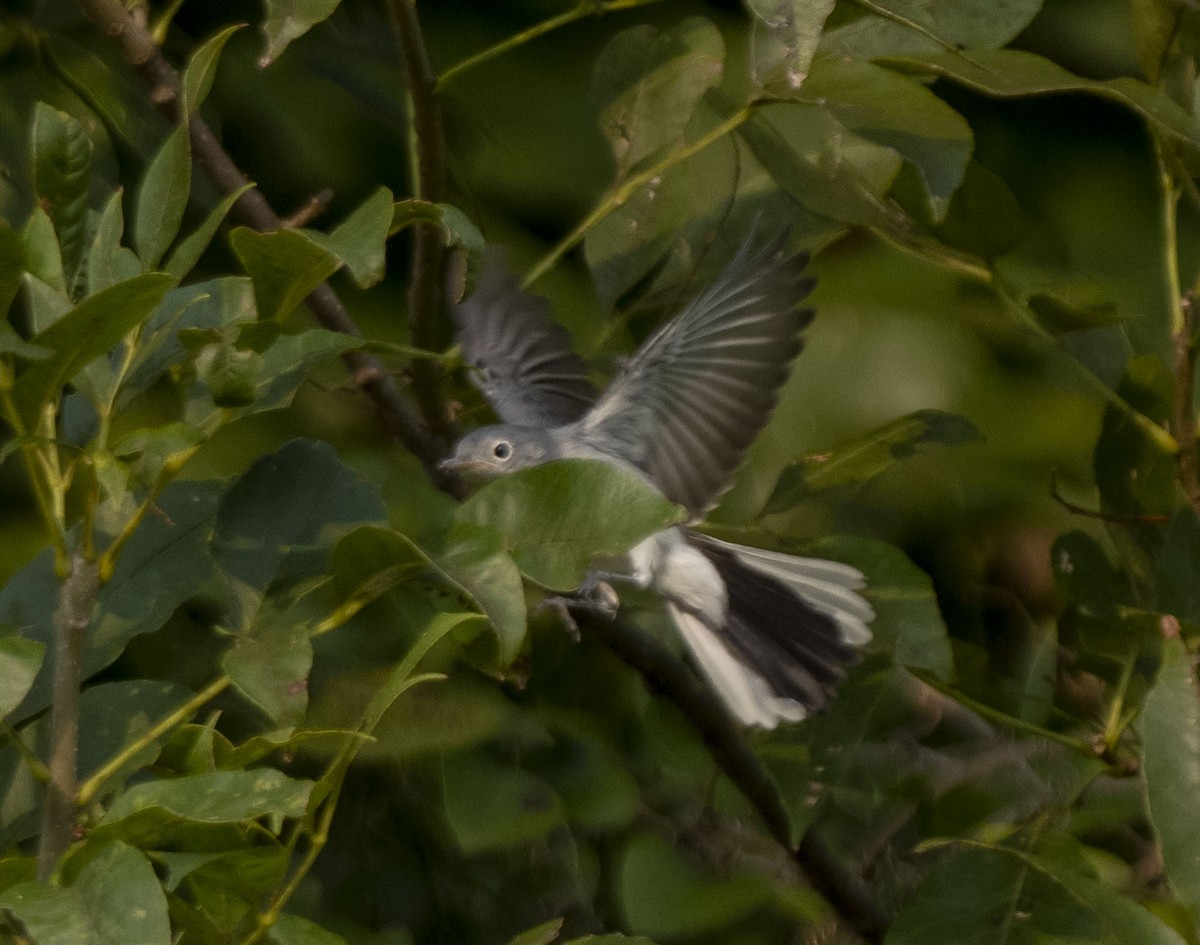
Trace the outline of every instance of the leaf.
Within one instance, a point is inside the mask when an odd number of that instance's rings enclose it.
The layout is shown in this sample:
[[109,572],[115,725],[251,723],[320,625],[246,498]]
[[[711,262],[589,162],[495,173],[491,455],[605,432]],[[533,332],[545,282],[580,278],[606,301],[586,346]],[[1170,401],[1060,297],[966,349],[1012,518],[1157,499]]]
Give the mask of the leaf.
[[968,57],[954,52],[885,59],[881,64],[898,70],[944,78],[988,95],[1004,98],[1071,92],[1092,94],[1124,106],[1142,117],[1157,132],[1179,141],[1194,150],[1200,147],[1200,125],[1163,92],[1139,80],[1124,76],[1109,80],[1089,80],[1073,74],[1055,63],[1037,54],[1015,49],[973,49]]
[[763,907],[771,897],[770,886],[761,878],[745,871],[721,878],[706,876],[680,852],[659,837],[644,834],[636,837],[625,850],[618,868],[617,893],[629,926],[633,931],[664,939],[697,937],[726,927]]
[[1157,591],[1157,610],[1174,615],[1181,621],[1200,626],[1200,517],[1190,505],[1183,505],[1171,519],[1162,538],[1162,547],[1157,556],[1155,571]]
[[313,328],[291,335],[283,335],[263,354],[260,380],[253,402],[244,412],[260,412],[279,408],[290,404],[296,391],[314,366],[331,358],[362,347],[363,343],[361,338],[325,329]]
[[[135,636],[159,629],[181,604],[199,593],[214,572],[207,547],[215,516],[220,484],[188,482],[168,486],[156,504],[159,514],[148,516],[119,556],[113,577],[99,592],[83,661],[83,674],[85,679],[111,663]],[[0,622],[23,628],[23,634],[48,646],[53,645],[52,618],[58,591],[51,552],[43,553],[15,575],[0,591]],[[28,695],[15,712],[15,719],[24,719],[50,704],[49,668],[44,666]]]
[[276,919],[269,932],[268,939],[276,945],[346,945],[346,940],[339,935],[322,927],[307,919],[283,913]]
[[267,67],[280,56],[290,43],[333,14],[341,0],[265,0],[267,16],[262,26],[265,42],[264,51],[259,60],[260,67]]
[[68,889],[30,882],[19,884],[0,894],[0,907],[15,914],[38,945],[168,945],[172,941],[165,897],[149,862],[140,851],[120,843],[110,843],[84,867],[74,884]]
[[623,178],[642,161],[680,139],[704,93],[719,83],[723,72],[724,44],[719,31],[705,18],[691,17],[665,33],[650,25],[637,26],[617,33],[601,52],[594,69],[593,97],[598,107],[600,126],[617,161],[617,179]]
[[561,802],[543,781],[521,768],[499,763],[481,752],[472,752],[449,757],[442,762],[442,779],[446,819],[456,845],[468,856],[525,845],[541,838],[564,822],[564,813]]
[[155,270],[178,234],[190,194],[191,180],[191,155],[187,124],[181,124],[171,131],[150,163],[137,191],[133,231],[133,243],[145,271]]
[[226,580],[232,595],[229,624],[237,633],[248,633],[271,585],[324,572],[327,556],[337,539],[361,523],[385,520],[386,511],[376,488],[343,465],[330,445],[314,441],[295,440],[257,462],[229,488],[221,500],[213,542],[213,555]]
[[849,444],[841,446],[830,452],[805,458],[784,468],[764,509],[764,516],[785,511],[826,491],[837,489],[856,489],[876,478],[895,463],[915,454],[926,444],[953,446],[982,440],[982,435],[971,421],[962,416],[932,409],[925,409],[906,415],[872,431]]
[[119,189],[110,196],[101,214],[86,258],[87,284],[88,294],[95,294],[136,276],[141,272],[141,265],[135,254],[120,244],[124,234],[124,220],[122,204],[123,192]]
[[22,285],[22,278],[25,268],[24,260],[25,254],[22,239],[16,232],[0,223],[0,325],[9,334],[15,334],[6,320],[11,305]]
[[[63,298],[66,307],[70,306],[61,251],[53,223],[44,209],[37,205],[21,232],[24,268],[27,272]],[[49,322],[34,321],[34,330],[42,330]]]
[[927,191],[933,219],[939,221],[945,217],[951,198],[963,181],[974,146],[974,136],[966,120],[924,85],[877,65],[821,55],[815,62],[804,87],[804,98],[820,103],[843,125],[865,138],[896,150],[917,168]]
[[162,299],[173,280],[162,274],[147,274],[121,283],[88,298],[31,339],[32,344],[52,350],[54,354],[49,358],[33,363],[18,376],[13,395],[18,409],[28,428],[33,428],[42,406],[57,399],[63,386],[91,361],[108,353],[128,333],[147,319]]
[[189,117],[198,110],[210,92],[215,79],[219,59],[226,44],[233,34],[242,28],[245,24],[233,24],[212,36],[196,49],[191,55],[182,80],[184,112]]
[[754,19],[751,37],[751,54],[755,81],[762,86],[770,86],[780,82],[790,89],[798,89],[805,81],[827,18],[834,8],[834,0],[747,0],[747,6]]
[[566,460],[516,472],[488,483],[459,507],[455,519],[496,530],[524,573],[548,589],[571,591],[583,583],[590,560],[597,555],[621,555],[644,537],[685,520],[684,512],[639,478],[611,464],[592,460]]
[[1200,826],[1191,803],[1200,791],[1200,694],[1196,690],[1196,662],[1178,636],[1163,640],[1161,665],[1154,683],[1146,695],[1138,725],[1143,747],[1142,770],[1146,786],[1149,814],[1161,851],[1163,867],[1174,891],[1195,917],[1200,914],[1200,863],[1195,855],[1200,841]]
[[201,224],[178,243],[165,262],[162,270],[180,280],[194,268],[211,242],[213,237],[234,204],[241,196],[254,187],[253,183],[247,183],[228,194],[212,209]]
[[32,138],[33,144],[33,181],[39,204],[50,216],[62,251],[62,264],[67,287],[73,286],[83,255],[83,245],[87,236],[88,192],[92,163],[92,142],[77,119],[42,102],[34,105]]
[[305,235],[330,252],[343,262],[360,288],[366,289],[380,281],[384,275],[385,261],[385,244],[393,221],[394,199],[390,190],[381,186],[344,220],[327,235],[316,231],[304,230]]
[[302,232],[285,229],[269,233],[261,233],[242,227],[232,231],[230,238],[234,250],[247,273],[253,279],[259,319],[281,321],[295,309],[308,294],[337,270],[340,262],[335,255]]
[[[80,696],[80,723],[78,767],[81,778],[87,778],[127,746],[138,740],[153,726],[188,700],[194,694],[178,684],[156,680],[123,680],[87,687]],[[166,735],[150,742],[121,768],[113,773],[107,782],[110,791],[121,784],[123,780],[144,766],[155,761]]]
[[18,706],[31,688],[43,661],[45,647],[42,643],[11,633],[0,637],[0,718],[4,718]]
[[266,621],[265,626],[255,626],[248,635],[238,637],[233,646],[222,658],[221,665],[239,691],[259,708],[278,726],[298,725],[306,712],[308,701],[308,679],[313,657],[308,627],[277,619]]
[[888,55],[944,49],[971,49],[962,55],[974,57],[977,52],[1004,45],[1017,36],[1033,19],[1042,7],[1044,0],[883,0],[872,3],[871,8],[880,15],[863,17],[826,33],[825,45],[837,54],[863,60]]
[[842,535],[823,539],[805,550],[819,557],[843,561],[859,569],[867,580],[867,587],[860,592],[875,609],[875,618],[871,623],[871,632],[877,645],[890,652],[897,665],[927,670],[944,681],[954,679],[954,656],[929,575],[913,564],[900,549],[881,541]]
[[549,945],[558,939],[564,922],[563,918],[555,918],[519,934],[510,940],[506,945]]
[[294,780],[271,768],[260,768],[254,770],[218,771],[145,782],[132,786],[116,798],[99,822],[101,826],[115,825],[128,818],[150,816],[208,824],[234,824],[250,822],[269,815],[292,818],[304,816],[312,782]]

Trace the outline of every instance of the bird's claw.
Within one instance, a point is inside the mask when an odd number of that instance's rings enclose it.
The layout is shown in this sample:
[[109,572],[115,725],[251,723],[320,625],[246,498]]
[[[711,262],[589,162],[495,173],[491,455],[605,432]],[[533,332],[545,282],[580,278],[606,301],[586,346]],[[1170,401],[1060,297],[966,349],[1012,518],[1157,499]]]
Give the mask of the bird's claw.
[[546,597],[538,607],[538,612],[550,611],[560,620],[574,641],[578,642],[580,638],[580,630],[571,612],[571,608],[582,608],[607,620],[613,619],[616,615],[620,605],[619,597],[610,584],[603,580],[589,577],[576,593],[570,597],[555,595]]

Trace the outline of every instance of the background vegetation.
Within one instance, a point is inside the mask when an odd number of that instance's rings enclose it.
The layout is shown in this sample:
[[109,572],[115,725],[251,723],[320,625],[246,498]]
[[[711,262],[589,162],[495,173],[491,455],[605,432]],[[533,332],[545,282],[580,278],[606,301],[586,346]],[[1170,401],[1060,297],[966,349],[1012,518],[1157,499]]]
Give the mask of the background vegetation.
[[[1200,484],[1193,366],[1200,125],[1194,117],[1200,18],[1191,0],[711,0],[441,0],[269,0],[259,3],[0,0],[0,376],[0,528],[0,937],[46,945],[620,941],[759,943],[825,941],[1194,943],[1200,940],[1200,714],[1193,651],[1200,622]],[[869,576],[876,638],[828,713],[772,733],[738,731],[683,661],[653,601],[630,594],[613,624],[579,613],[579,640],[540,601],[577,585],[591,552],[621,550],[674,513],[621,476],[585,465],[529,471],[461,499],[463,487],[434,468],[458,432],[489,417],[458,364],[439,295],[469,285],[484,241],[502,242],[603,374],[720,267],[757,219],[813,250],[818,316],[779,411],[707,527],[719,536],[851,561]]]

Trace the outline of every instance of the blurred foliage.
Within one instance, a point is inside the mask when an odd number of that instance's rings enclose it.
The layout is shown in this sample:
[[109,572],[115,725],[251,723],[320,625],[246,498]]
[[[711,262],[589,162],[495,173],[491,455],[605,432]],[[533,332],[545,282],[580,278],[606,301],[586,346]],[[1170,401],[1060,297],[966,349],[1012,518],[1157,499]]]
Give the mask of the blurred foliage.
[[[1200,249],[1200,124],[1195,116],[1200,16],[1185,0],[873,0],[608,0],[444,0],[419,6],[436,86],[410,89],[396,29],[411,0],[231,0],[227,3],[0,0],[0,529],[0,938],[38,943],[334,943],[781,942],[853,940],[854,917],[813,890],[787,850],[685,714],[588,634],[574,640],[545,598],[578,585],[593,553],[618,554],[677,514],[637,480],[587,462],[543,467],[491,485],[458,506],[383,431],[338,358],[368,351],[406,388],[434,377],[465,427],[487,416],[458,363],[446,319],[429,326],[437,350],[415,350],[407,314],[415,227],[435,226],[469,286],[485,241],[505,242],[588,354],[610,369],[728,259],[750,229],[790,226],[794,245],[814,253],[816,321],[774,418],[705,528],[726,538],[849,561],[868,576],[875,639],[826,713],[746,738],[787,815],[790,840],[819,838],[889,920],[866,937],[890,942],[1199,942],[1200,698],[1193,655],[1200,628],[1200,520],[1192,311]],[[116,44],[80,12],[128,8],[183,74],[179,123],[169,123]],[[79,717],[79,759],[64,854],[39,852],[50,743],[65,714]],[[217,188],[194,141],[198,115],[282,216],[307,207],[296,225],[260,233],[235,221],[239,189]],[[413,101],[436,97],[445,121],[447,194],[425,199]],[[344,300],[362,336],[315,326],[302,301],[326,279]],[[51,668],[76,624],[82,684],[74,710],[52,687]],[[631,591],[624,609],[676,649],[655,602]]]

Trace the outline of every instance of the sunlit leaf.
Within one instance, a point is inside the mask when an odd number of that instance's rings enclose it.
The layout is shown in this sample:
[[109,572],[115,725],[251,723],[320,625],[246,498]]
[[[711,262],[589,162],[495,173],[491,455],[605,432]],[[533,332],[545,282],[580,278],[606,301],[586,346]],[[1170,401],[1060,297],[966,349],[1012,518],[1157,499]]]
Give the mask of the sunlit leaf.
[[827,453],[809,457],[789,465],[783,470],[765,507],[764,515],[784,511],[827,490],[857,488],[877,477],[897,462],[915,454],[926,445],[951,446],[980,441],[982,437],[975,425],[965,417],[927,408],[904,416],[870,432],[857,440]]
[[590,560],[596,555],[619,555],[652,533],[685,520],[685,513],[636,476],[603,461],[569,460],[512,473],[484,486],[457,509],[457,520],[497,530],[523,572],[542,585],[555,590],[573,590],[582,583]]
[[706,90],[719,83],[723,72],[724,44],[720,34],[708,20],[693,16],[665,33],[649,25],[633,27],[617,34],[602,51],[594,67],[593,96],[599,108],[601,129],[609,143],[618,166],[618,177],[623,177],[630,168],[679,139]]
[[136,194],[136,206],[133,224],[133,243],[144,269],[148,271],[157,269],[164,255],[177,236],[190,193],[191,179],[191,156],[187,125],[179,125],[170,132],[148,167]]
[[314,26],[331,16],[341,0],[266,0],[267,17],[262,26],[265,42],[264,51],[259,60],[259,65],[264,67],[269,65],[282,54],[289,44],[301,36]]
[[759,84],[767,86],[779,81],[791,89],[799,88],[806,78],[827,18],[834,8],[834,0],[748,0],[747,6],[754,18],[751,40],[754,77]]

